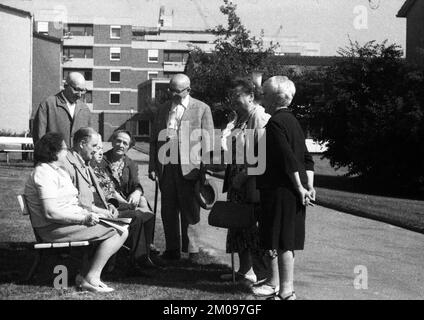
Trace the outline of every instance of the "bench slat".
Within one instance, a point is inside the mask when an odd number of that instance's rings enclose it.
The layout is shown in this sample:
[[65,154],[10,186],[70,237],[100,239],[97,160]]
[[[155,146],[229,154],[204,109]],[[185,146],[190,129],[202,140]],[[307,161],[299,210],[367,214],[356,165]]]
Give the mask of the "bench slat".
[[77,242],[72,242],[70,243],[71,247],[79,247],[86,246],[90,245],[89,241],[81,241]]
[[45,249],[52,248],[52,243],[37,243],[39,244],[34,244],[34,249]]

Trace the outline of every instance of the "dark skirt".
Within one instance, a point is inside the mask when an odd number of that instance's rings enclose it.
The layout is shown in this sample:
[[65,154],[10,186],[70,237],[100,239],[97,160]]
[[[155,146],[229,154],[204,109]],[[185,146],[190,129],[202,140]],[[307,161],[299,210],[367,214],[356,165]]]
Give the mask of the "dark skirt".
[[259,224],[261,243],[262,247],[266,250],[273,250],[277,249],[285,251],[303,250],[305,239],[305,224],[306,208],[302,204],[296,192],[292,189],[285,187],[279,187],[274,189],[263,189],[260,194],[261,200],[262,213],[260,217]]

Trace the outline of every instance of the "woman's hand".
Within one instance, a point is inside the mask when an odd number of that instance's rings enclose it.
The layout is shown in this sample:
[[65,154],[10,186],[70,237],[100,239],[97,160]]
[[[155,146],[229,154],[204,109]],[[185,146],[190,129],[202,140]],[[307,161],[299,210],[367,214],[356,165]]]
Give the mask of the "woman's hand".
[[132,206],[133,208],[137,207],[140,201],[142,194],[141,190],[137,189],[132,193],[130,194],[127,200],[131,207]]
[[301,186],[299,187],[298,188],[298,192],[300,197],[301,203],[305,206],[314,206],[314,204],[310,201],[312,200],[310,192],[307,190],[302,186]]
[[310,200],[315,201],[316,199],[316,191],[314,187],[310,185],[309,184],[308,189],[310,196]]
[[85,217],[82,223],[84,225],[89,226],[93,226],[99,223],[99,215],[93,212],[89,212]]
[[114,205],[110,204],[108,208],[109,210],[109,216],[112,218],[117,218],[119,216],[119,212],[117,208]]

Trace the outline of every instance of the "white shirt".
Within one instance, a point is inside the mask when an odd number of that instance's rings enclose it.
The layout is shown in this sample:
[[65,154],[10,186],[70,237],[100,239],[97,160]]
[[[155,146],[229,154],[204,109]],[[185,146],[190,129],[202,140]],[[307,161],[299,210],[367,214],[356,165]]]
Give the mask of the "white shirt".
[[68,100],[64,94],[62,94],[64,98],[66,103],[71,116],[73,119],[75,111],[76,103],[71,104]]
[[177,103],[172,102],[171,110],[169,112],[167,124],[167,128],[168,132],[167,136],[170,138],[175,136],[178,131],[180,127],[181,120],[185,111],[188,107],[189,101],[190,96],[188,94],[181,102],[180,104],[175,104]]
[[34,170],[31,174],[25,186],[25,194],[28,206],[31,216],[31,221],[34,228],[42,227],[52,224],[46,217],[46,213],[43,207],[42,199],[55,199],[57,205],[61,212],[71,213],[75,213],[75,214],[84,212],[84,209],[78,205],[78,191],[73,184],[69,174],[60,168],[52,164],[43,163],[36,166]]

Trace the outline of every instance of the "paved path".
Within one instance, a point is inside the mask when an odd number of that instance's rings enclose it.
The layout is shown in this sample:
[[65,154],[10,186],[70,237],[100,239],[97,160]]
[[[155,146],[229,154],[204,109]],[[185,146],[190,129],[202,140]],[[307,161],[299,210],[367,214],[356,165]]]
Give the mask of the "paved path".
[[[300,299],[355,299],[424,299],[424,235],[409,231],[383,223],[358,217],[321,207],[309,208],[307,214],[307,234],[305,250],[296,253],[295,282],[296,291]],[[201,223],[202,229],[202,246],[224,263],[230,264],[230,255],[225,254],[225,248],[226,230],[212,227],[207,224],[207,211],[202,211]],[[146,155],[133,151],[131,157],[141,162],[140,169],[140,176],[148,198],[153,199],[153,184],[147,178]],[[354,282],[356,276],[355,271],[356,266],[364,266],[368,274],[367,289],[355,289]],[[159,215],[156,223],[161,223]],[[220,197],[225,198],[221,193]]]

